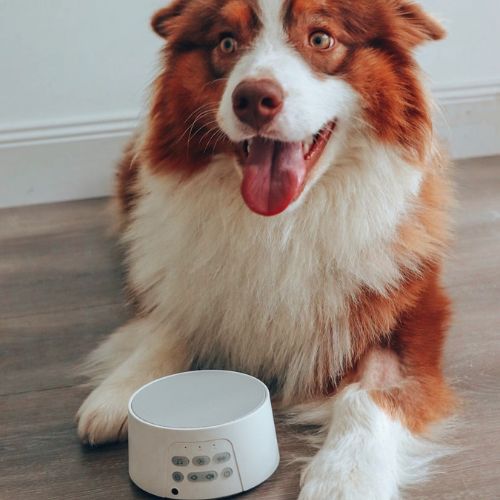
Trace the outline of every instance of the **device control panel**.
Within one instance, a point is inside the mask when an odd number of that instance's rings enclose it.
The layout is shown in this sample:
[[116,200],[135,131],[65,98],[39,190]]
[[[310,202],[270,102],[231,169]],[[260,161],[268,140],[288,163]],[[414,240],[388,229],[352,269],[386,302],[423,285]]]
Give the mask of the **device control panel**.
[[170,493],[169,498],[215,498],[233,494],[244,491],[242,485],[233,448],[229,440],[217,440],[206,442],[184,443],[175,443],[170,447],[168,460],[169,468]]

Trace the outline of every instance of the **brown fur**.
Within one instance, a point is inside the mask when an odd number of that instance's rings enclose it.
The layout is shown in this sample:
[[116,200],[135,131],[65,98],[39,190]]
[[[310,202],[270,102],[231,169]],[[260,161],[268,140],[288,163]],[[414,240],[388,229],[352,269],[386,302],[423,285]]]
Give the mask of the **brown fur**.
[[134,137],[126,147],[117,168],[116,179],[116,190],[119,210],[119,214],[123,219],[128,215],[134,206],[138,195],[135,189],[137,178],[139,171],[139,163],[135,156],[136,140]]
[[[426,158],[428,139],[432,133],[430,113],[420,85],[416,66],[410,52],[415,45],[444,37],[442,28],[414,4],[403,0],[361,0],[357,2],[346,0],[294,0],[288,4],[286,21],[291,41],[319,73],[341,76],[359,92],[363,99],[365,118],[378,138],[386,143],[401,145],[409,158],[423,163]],[[207,165],[214,154],[231,151],[233,147],[215,125],[215,110],[224,89],[225,77],[237,61],[236,55],[223,55],[216,49],[222,33],[236,34],[239,42],[238,58],[245,52],[257,34],[260,26],[254,2],[249,0],[200,0],[193,2],[179,0],[157,13],[152,22],[155,31],[169,41],[164,53],[164,64],[169,67],[156,81],[151,112],[151,129],[145,149],[148,162],[155,171],[181,171],[183,175],[190,175]],[[336,40],[336,46],[327,54],[312,52],[307,44],[309,28],[329,31]]]
[[[394,248],[396,259],[408,267],[401,265],[404,278],[398,287],[382,295],[370,290],[360,290],[350,303],[350,321],[357,364],[343,379],[342,384],[362,380],[370,370],[370,359],[375,351],[386,350],[397,362],[398,387],[384,386],[387,381],[379,380],[371,390],[375,401],[390,413],[402,419],[412,431],[421,432],[432,422],[448,414],[453,404],[453,398],[441,375],[441,356],[450,314],[449,302],[440,285],[441,263],[448,239],[447,210],[450,198],[443,167],[444,162],[430,151],[432,128],[430,112],[419,78],[418,70],[411,52],[416,45],[444,37],[443,29],[417,6],[405,0],[292,0],[285,5],[287,13],[285,23],[292,43],[318,74],[340,76],[354,88],[362,98],[364,119],[369,125],[373,135],[381,142],[401,148],[405,157],[423,170],[425,177],[414,212],[401,224]],[[156,172],[180,174],[180,178],[195,174],[208,165],[213,155],[224,152],[231,154],[234,147],[214,124],[216,110],[225,86],[225,79],[237,61],[237,56],[221,54],[217,47],[222,33],[237,34],[241,56],[257,36],[260,26],[254,2],[245,0],[201,0],[194,2],[178,0],[155,15],[152,24],[158,35],[169,39],[162,56],[165,69],[155,83],[149,126],[140,158]],[[135,201],[134,185],[138,168],[129,147],[120,165],[118,194],[123,212],[128,212]],[[308,44],[308,35],[313,30],[325,30],[335,38],[335,46],[326,54],[312,51]],[[318,355],[317,393],[327,393],[340,382],[325,376],[330,370]],[[332,348],[325,338],[325,352]]]
[[[402,271],[406,277],[399,288],[383,296],[368,290],[362,291],[352,300],[350,320],[358,359],[374,345],[391,343],[404,318],[411,317],[426,292],[439,295],[437,285],[428,284],[429,279],[438,280],[440,260],[448,238],[446,210],[449,197],[438,157],[427,163],[429,138],[432,133],[430,113],[420,85],[418,72],[410,50],[422,42],[443,38],[444,30],[418,7],[404,0],[313,0],[292,0],[286,4],[286,26],[292,43],[319,74],[339,75],[357,90],[362,98],[365,119],[379,140],[400,146],[427,171],[416,212],[400,228],[399,238],[393,243],[396,254],[405,263],[411,255],[416,268]],[[169,69],[161,73],[155,84],[149,131],[143,151],[144,160],[157,172],[179,172],[182,176],[191,175],[208,165],[213,154],[232,151],[232,146],[222,134],[216,146],[206,149],[218,131],[213,125],[216,109],[224,89],[225,77],[236,62],[233,56],[225,57],[216,49],[221,33],[237,33],[241,55],[251,43],[260,28],[255,2],[244,0],[201,0],[194,2],[179,0],[157,13],[151,24],[159,35],[169,39],[162,58]],[[129,146],[120,165],[118,195],[124,212],[129,211],[135,197],[133,185],[138,171]],[[328,55],[312,50],[308,44],[308,34],[314,29],[325,30],[335,38],[335,45]],[[318,392],[328,391],[327,385],[335,382],[321,376],[330,369],[318,367]],[[442,343],[442,326],[427,335],[437,335],[437,345]],[[449,306],[443,301],[443,310]]]
[[389,297],[382,297],[372,293],[367,293],[359,298],[352,310],[351,320],[358,335],[358,344],[366,353],[361,359],[355,370],[347,375],[343,383],[362,380],[370,368],[369,359],[374,343],[368,339],[379,336],[385,332],[384,340],[379,346],[397,355],[400,372],[399,385],[394,387],[383,380],[377,385],[370,387],[372,395],[377,403],[396,417],[402,419],[413,432],[424,432],[429,425],[450,414],[455,401],[442,375],[442,353],[450,316],[450,302],[439,283],[441,271],[440,266],[430,265],[423,270],[418,277],[415,276]]

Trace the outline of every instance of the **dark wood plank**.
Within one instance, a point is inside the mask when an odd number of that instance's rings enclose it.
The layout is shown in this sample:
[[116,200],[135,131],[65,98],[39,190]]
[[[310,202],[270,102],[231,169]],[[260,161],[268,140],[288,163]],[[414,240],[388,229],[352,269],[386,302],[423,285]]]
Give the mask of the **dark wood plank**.
[[1,319],[6,318],[66,311],[123,302],[121,295],[121,277],[119,251],[109,233],[109,220],[106,201],[81,202],[43,207],[30,207],[2,211],[0,229],[0,303]]
[[500,331],[500,158],[495,158],[467,161],[457,166],[455,176],[459,203],[456,208],[456,237],[447,263],[446,283],[454,301],[454,317],[446,352],[446,371],[461,399],[461,405],[452,442],[462,448],[461,452],[443,461],[438,475],[435,480],[421,488],[413,497],[420,499],[489,499],[500,498],[500,365]]
[[[92,450],[79,444],[73,424],[74,415],[85,394],[83,389],[66,387],[27,394],[23,393],[0,397],[0,498],[11,499],[32,498],[63,499],[153,498],[134,487],[129,481],[126,444],[113,445]],[[245,495],[249,498],[270,498],[281,500],[293,498],[289,493],[291,486],[294,491],[297,487],[296,466],[290,468],[284,460],[272,481]],[[293,438],[280,435],[281,448],[288,457],[294,447]]]
[[126,321],[128,315],[123,305],[104,305],[41,315],[27,316],[6,319],[2,321],[2,335],[0,357],[0,365],[2,369],[2,376],[0,380],[0,395],[23,393],[74,385],[75,381],[76,367],[82,362],[82,353],[88,351],[90,345],[95,344],[97,338],[102,338]]
[[[85,389],[79,388],[75,367],[92,348],[128,316],[121,291],[120,256],[113,239],[108,236],[108,218],[105,199],[0,211],[0,499],[66,499],[149,498],[128,481],[126,444],[92,450],[81,446],[76,437],[73,417],[85,394]],[[500,157],[462,162],[455,170],[460,204],[457,208],[457,237],[447,265],[446,280],[455,302],[455,317],[446,354],[446,370],[463,401],[458,427],[450,440],[464,448],[461,452],[443,461],[440,475],[407,496],[416,499],[491,499],[500,497],[500,348],[498,327],[500,323]],[[274,478],[260,488],[243,496],[249,499],[291,500],[297,497],[299,464],[290,461],[294,454],[305,450],[289,430],[280,430],[283,463]]]

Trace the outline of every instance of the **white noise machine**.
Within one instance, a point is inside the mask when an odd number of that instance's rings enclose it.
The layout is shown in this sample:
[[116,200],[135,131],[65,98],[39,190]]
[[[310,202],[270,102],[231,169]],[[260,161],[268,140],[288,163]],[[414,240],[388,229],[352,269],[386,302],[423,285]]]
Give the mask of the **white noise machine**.
[[207,500],[235,495],[251,489],[266,481],[277,469],[280,458],[269,392],[262,382],[250,376],[234,372],[218,371],[195,371],[162,378],[145,386],[135,393],[130,400],[128,421],[129,437],[129,471],[132,481],[142,490],[162,498],[189,500]]

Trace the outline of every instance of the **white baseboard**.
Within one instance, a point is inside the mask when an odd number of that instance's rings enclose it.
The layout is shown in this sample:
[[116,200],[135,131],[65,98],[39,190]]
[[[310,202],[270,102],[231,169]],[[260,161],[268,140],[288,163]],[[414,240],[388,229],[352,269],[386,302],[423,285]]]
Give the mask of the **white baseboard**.
[[500,151],[500,80],[474,83],[466,85],[451,85],[444,87],[438,87],[434,89],[434,95],[443,113],[437,114],[436,119],[437,128],[440,135],[448,144],[449,149],[454,159],[461,159],[499,155]]
[[[7,129],[0,129],[0,207],[7,207],[108,196],[112,190],[114,167],[121,150],[137,124],[137,113],[132,112],[117,116],[106,116],[59,122],[38,123]],[[439,134],[447,140],[453,157],[457,159],[500,154],[500,81],[436,88],[434,93],[442,110],[442,116],[437,119]]]
[[0,207],[6,207],[100,197],[110,195],[113,185],[114,167],[126,142],[137,124],[137,113],[128,113],[120,116],[98,117],[57,122],[31,123],[21,127],[0,130]]

